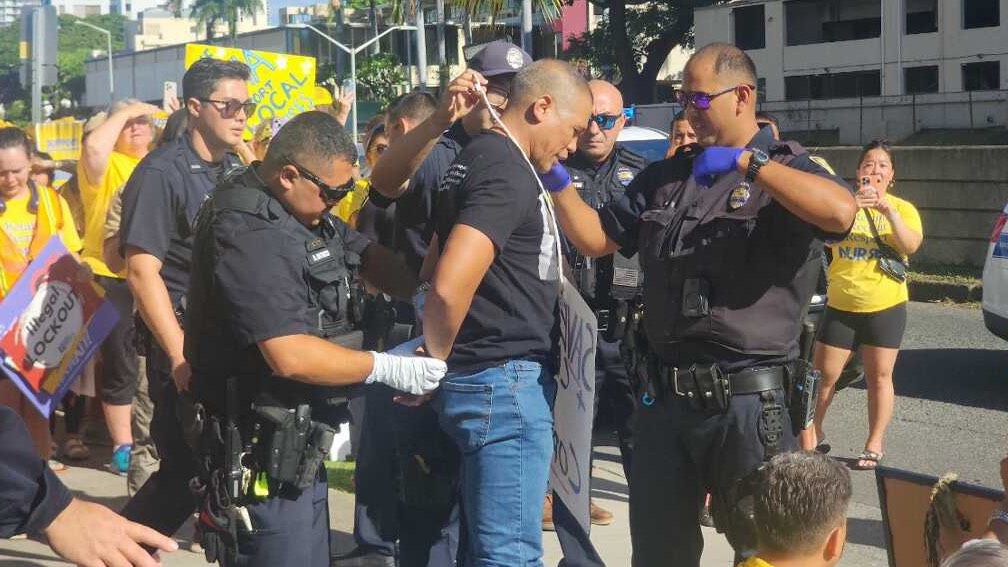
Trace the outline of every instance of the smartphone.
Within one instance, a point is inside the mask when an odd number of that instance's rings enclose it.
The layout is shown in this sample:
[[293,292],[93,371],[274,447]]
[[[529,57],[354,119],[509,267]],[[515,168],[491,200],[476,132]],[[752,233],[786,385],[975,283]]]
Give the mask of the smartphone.
[[351,93],[355,92],[355,83],[353,79],[347,78],[342,81],[340,93],[344,97]]
[[170,102],[177,99],[177,83],[173,81],[165,81],[163,87],[163,94],[162,107],[164,111],[170,114],[172,110]]

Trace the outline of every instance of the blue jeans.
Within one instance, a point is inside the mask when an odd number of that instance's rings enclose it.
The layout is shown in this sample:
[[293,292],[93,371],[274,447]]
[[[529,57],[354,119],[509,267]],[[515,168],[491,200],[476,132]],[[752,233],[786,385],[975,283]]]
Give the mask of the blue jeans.
[[467,566],[494,567],[542,566],[542,507],[553,449],[553,425],[552,408],[556,387],[552,371],[537,362],[513,360],[502,365],[466,375],[450,374],[443,380],[435,405],[443,429],[455,442],[462,453],[461,490],[468,539]]

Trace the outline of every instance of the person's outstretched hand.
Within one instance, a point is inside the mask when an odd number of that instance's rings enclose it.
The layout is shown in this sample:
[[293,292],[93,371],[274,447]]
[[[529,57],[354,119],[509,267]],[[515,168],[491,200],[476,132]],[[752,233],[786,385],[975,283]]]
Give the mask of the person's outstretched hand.
[[104,506],[75,499],[43,532],[48,543],[57,554],[72,563],[86,567],[118,567],[122,566],[155,567],[161,562],[142,549],[143,545],[167,552],[178,550],[177,542],[150,528],[127,520]]

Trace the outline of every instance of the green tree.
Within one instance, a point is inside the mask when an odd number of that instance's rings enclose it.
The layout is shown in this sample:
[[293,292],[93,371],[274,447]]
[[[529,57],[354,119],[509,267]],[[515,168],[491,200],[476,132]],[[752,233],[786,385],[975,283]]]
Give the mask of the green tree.
[[[85,62],[97,50],[104,52],[107,48],[106,36],[102,33],[84,26],[74,25],[76,17],[62,14],[59,19],[58,52],[57,50],[58,85],[46,91],[55,98],[68,98],[78,102],[84,93]],[[25,86],[16,90],[7,86],[17,82],[20,63],[18,48],[20,37],[20,22],[0,28],[0,83],[5,88],[0,88],[0,102],[6,103],[20,99],[26,100]],[[83,17],[88,22],[112,32],[112,48],[114,52],[124,48],[125,42],[123,23],[126,17],[116,14]]]
[[262,0],[197,0],[193,4],[190,11],[190,17],[196,20],[200,26],[204,27],[207,41],[214,38],[216,25],[223,21],[228,25],[228,34],[233,46],[236,41],[238,21],[244,17],[252,17],[261,11],[263,4]]
[[627,104],[644,104],[654,102],[654,89],[658,73],[671,51],[678,46],[689,47],[693,45],[693,16],[695,8],[721,3],[726,0],[669,0],[662,2],[642,0],[591,0],[599,10],[605,10],[605,16],[595,30],[576,39],[566,53],[568,57],[586,60],[597,69],[618,73],[619,85]]
[[406,76],[399,60],[395,55],[388,53],[380,53],[364,60],[357,68],[357,81],[370,95],[370,99],[380,103],[380,107],[387,106],[397,95],[397,87],[406,81]]

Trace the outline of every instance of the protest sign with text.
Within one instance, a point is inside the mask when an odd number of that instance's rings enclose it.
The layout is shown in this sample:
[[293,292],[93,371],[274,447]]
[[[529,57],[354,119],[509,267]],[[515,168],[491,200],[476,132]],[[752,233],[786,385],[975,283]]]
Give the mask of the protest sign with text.
[[561,329],[560,350],[560,366],[557,379],[557,392],[554,410],[554,454],[550,472],[550,485],[588,534],[590,527],[590,512],[592,429],[594,415],[595,353],[597,346],[597,318],[575,287],[564,278],[559,312]]
[[198,60],[205,57],[229,61],[239,61],[249,66],[251,73],[249,84],[251,100],[257,104],[256,112],[247,118],[246,133],[249,137],[260,123],[271,123],[275,118],[284,123],[297,114],[314,109],[316,105],[314,97],[316,76],[316,61],[313,57],[200,44],[186,44],[185,68],[187,69]]
[[119,319],[117,309],[104,298],[104,290],[92,281],[81,281],[81,264],[66,249],[58,237],[53,237],[21,275],[0,305],[0,349],[2,356],[2,372],[12,381],[43,416],[48,417]]

